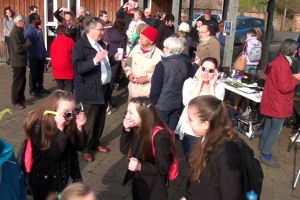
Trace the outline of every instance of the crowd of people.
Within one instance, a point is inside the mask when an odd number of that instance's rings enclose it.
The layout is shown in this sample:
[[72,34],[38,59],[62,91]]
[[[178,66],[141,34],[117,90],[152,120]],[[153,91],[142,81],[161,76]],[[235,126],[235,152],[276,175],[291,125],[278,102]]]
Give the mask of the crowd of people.
[[[44,43],[40,17],[36,6],[31,6],[29,16],[25,18],[13,12],[9,7],[5,9],[4,28],[4,36],[10,53],[7,62],[13,68],[12,103],[16,109],[22,109],[31,104],[25,98],[24,94],[26,82],[26,65],[30,68],[29,85],[29,95],[40,98],[44,94],[50,94],[38,108],[28,114],[24,122],[24,128],[26,135],[26,146],[25,155],[31,155],[31,162],[29,166],[27,187],[31,189],[34,200],[57,199],[70,200],[79,199],[96,200],[95,192],[81,182],[85,179],[81,175],[77,150],[81,151],[82,158],[89,163],[94,161],[94,151],[109,153],[110,149],[102,144],[101,139],[107,115],[115,105],[111,95],[122,72],[129,79],[128,90],[128,107],[123,122],[120,140],[120,152],[128,156],[128,167],[123,184],[131,180],[133,199],[168,199],[167,184],[178,175],[178,148],[175,144],[175,133],[181,141],[186,160],[189,166],[187,187],[183,199],[245,199],[246,193],[243,188],[243,163],[239,149],[239,141],[237,133],[233,130],[224,99],[225,89],[219,81],[219,71],[222,67],[225,38],[223,33],[224,21],[218,22],[211,17],[211,10],[206,10],[194,27],[190,27],[185,12],[181,16],[178,31],[173,26],[175,18],[171,13],[158,12],[156,17],[152,17],[150,8],[139,9],[136,1],[130,0],[119,9],[114,22],[108,20],[111,13],[101,9],[98,17],[90,15],[83,6],[78,9],[76,15],[66,8],[59,8],[53,14],[60,24],[51,30],[57,35],[50,47],[50,55],[54,78],[58,89],[51,93],[44,88],[43,76],[47,53]],[[290,67],[298,46],[297,42],[290,39],[283,42],[278,55],[264,70],[267,78],[262,98],[261,113],[266,116],[265,125],[259,146],[262,162],[272,167],[279,167],[271,153],[272,147],[280,133],[284,119],[292,115],[294,90],[300,79],[300,72],[292,73]],[[2,171],[10,167],[14,169],[17,183],[14,191],[6,190],[0,184],[0,192],[20,194],[11,199],[26,199],[23,175],[19,165],[6,166],[7,161],[15,162],[11,146],[0,140],[0,156],[4,151],[8,154],[0,158],[0,166],[3,165]],[[245,72],[256,76],[259,60],[252,61],[250,57],[253,46],[262,47],[259,30],[250,29],[241,54],[247,61]],[[215,156],[218,156],[219,188],[216,188],[210,167]],[[217,153],[220,148],[224,149],[221,154]],[[122,67],[122,61],[125,57],[125,61]]]

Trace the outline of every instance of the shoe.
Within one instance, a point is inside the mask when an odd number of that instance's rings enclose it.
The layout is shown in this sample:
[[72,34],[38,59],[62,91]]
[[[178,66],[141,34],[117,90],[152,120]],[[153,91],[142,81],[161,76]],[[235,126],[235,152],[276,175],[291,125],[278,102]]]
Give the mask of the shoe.
[[25,101],[21,103],[23,104],[22,105],[26,106],[30,106],[34,104],[30,101]]
[[102,146],[100,146],[100,145],[95,149],[99,152],[103,153],[107,153],[111,150],[107,148],[106,147]]
[[24,105],[20,104],[15,104],[14,107],[18,110],[24,109],[26,107]]
[[43,88],[42,88],[38,91],[41,93],[46,94],[50,94],[51,92],[50,91]]
[[90,162],[94,161],[93,160],[93,158],[91,154],[89,153],[82,153],[82,157],[85,161]]
[[112,112],[112,110],[110,106],[108,106],[106,112],[109,116]]
[[269,160],[265,159],[261,154],[260,157],[261,162],[271,167],[276,168],[280,168],[280,165],[273,159],[275,158],[271,158],[271,160]]
[[34,97],[41,98],[42,97],[41,93],[37,92],[30,92],[30,95]]

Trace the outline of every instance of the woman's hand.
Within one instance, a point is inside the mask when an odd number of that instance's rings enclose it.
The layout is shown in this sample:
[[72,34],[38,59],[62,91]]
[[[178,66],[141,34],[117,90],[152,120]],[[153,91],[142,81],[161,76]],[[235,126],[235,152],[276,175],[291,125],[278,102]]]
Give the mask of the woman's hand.
[[128,169],[131,171],[140,171],[141,169],[141,164],[137,158],[133,157],[132,156],[129,160]]
[[212,78],[209,82],[209,85],[214,87],[216,83],[217,79],[218,81],[219,73],[217,69],[215,69],[214,75],[213,80]]
[[84,113],[85,112],[81,112],[77,115],[76,116],[76,124],[77,128],[81,133],[83,125],[86,123],[86,117]]
[[65,121],[65,117],[62,115],[56,115],[54,118],[58,129],[63,132],[64,131]]
[[123,125],[125,130],[129,132],[132,127],[134,127],[135,123],[133,119],[127,116],[126,115],[123,121]]
[[137,83],[137,79],[139,79],[132,74],[131,73],[128,77],[129,81],[135,83]]

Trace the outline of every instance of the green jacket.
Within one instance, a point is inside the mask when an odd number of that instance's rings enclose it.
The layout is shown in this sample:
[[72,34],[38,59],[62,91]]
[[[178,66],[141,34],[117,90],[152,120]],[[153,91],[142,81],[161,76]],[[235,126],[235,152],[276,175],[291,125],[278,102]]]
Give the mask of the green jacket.
[[25,67],[27,64],[27,51],[30,46],[29,45],[26,41],[24,37],[24,29],[14,25],[10,35],[10,52],[11,66],[16,67]]

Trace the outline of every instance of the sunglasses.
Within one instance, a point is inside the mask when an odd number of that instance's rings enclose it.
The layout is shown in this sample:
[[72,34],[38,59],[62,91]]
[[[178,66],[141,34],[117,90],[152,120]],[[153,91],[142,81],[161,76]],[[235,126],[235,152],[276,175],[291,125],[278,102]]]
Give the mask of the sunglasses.
[[203,67],[201,67],[201,71],[204,72],[211,74],[215,72],[215,69],[211,69]]
[[[77,115],[81,112],[85,111],[84,110],[82,103],[80,102],[77,106],[76,104],[76,108],[75,111],[68,111],[64,113],[64,117],[67,119],[68,119]],[[54,116],[58,115],[58,112],[49,110],[45,110],[43,114],[45,115],[49,114],[56,115]]]

